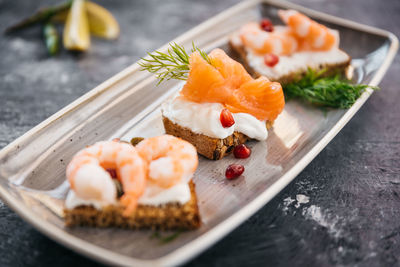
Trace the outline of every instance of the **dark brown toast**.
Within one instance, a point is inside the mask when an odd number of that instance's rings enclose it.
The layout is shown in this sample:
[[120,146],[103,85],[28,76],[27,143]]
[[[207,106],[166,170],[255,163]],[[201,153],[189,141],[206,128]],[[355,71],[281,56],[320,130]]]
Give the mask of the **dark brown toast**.
[[[229,45],[232,51],[236,54],[234,59],[239,59],[239,62],[242,63],[245,68],[252,76],[256,78],[262,76],[261,74],[251,67],[247,59],[247,53],[245,49],[242,45],[236,45],[229,41]],[[317,69],[313,70],[318,71],[325,69],[327,69],[323,76],[331,76],[337,74],[345,74],[346,70],[350,65],[351,60],[350,55],[348,61],[336,64],[320,64]],[[280,83],[283,85],[293,82],[302,78],[306,74],[307,70],[299,70],[301,71],[291,73],[280,77],[276,79],[271,79],[268,77],[271,81],[275,81]]]
[[[245,143],[249,138],[245,135],[239,132],[235,132],[231,135],[223,139],[215,138],[207,136],[203,134],[198,134],[193,132],[189,129],[181,126],[173,122],[167,118],[163,116],[163,122],[166,133],[180,138],[189,142],[196,147],[198,153],[209,159],[218,160],[231,153],[234,147],[237,145]],[[272,123],[267,123],[266,127],[268,128],[272,127]]]
[[177,230],[175,229],[188,230],[200,228],[201,223],[194,183],[190,181],[191,198],[186,204],[182,205],[178,203],[170,203],[161,206],[139,205],[132,217],[126,217],[122,216],[123,210],[123,206],[115,206],[111,205],[100,210],[98,210],[91,206],[80,206],[73,209],[65,209],[65,222],[67,226],[114,227],[136,229],[144,229]]

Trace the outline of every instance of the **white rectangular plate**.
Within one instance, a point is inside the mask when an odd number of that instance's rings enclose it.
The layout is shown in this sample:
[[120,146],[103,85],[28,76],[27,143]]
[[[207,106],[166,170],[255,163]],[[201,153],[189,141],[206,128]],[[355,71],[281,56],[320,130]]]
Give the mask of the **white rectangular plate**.
[[[65,180],[65,168],[73,154],[85,146],[100,140],[107,140],[117,137],[127,140],[135,136],[153,136],[163,133],[159,104],[179,89],[181,83],[172,80],[156,87],[156,81],[149,73],[140,72],[137,64],[133,64],[46,120],[9,145],[0,152],[0,193],[2,198],[22,217],[43,233],[78,252],[103,262],[122,265],[173,265],[183,263],[201,252],[227,234],[263,206],[290,182],[328,143],[352,117],[368,98],[372,91],[366,91],[350,109],[324,111],[295,101],[289,101],[270,132],[268,140],[264,142],[250,142],[252,157],[241,161],[246,167],[245,175],[234,181],[227,181],[224,177],[224,171],[227,165],[237,161],[232,156],[216,162],[200,158],[200,164],[195,179],[200,211],[203,223],[200,229],[182,233],[172,242],[161,245],[158,239],[150,239],[151,231],[136,231],[117,229],[99,229],[80,227],[67,229],[60,215],[68,186]],[[273,22],[278,22],[277,8],[294,8],[340,31],[342,48],[352,56],[355,69],[355,81],[375,85],[379,83],[396,53],[398,44],[397,38],[389,32],[317,12],[282,1],[263,1],[259,0],[242,3],[220,14],[174,40],[189,48],[193,40],[198,46],[208,50],[219,46],[229,53],[227,42],[228,35],[246,22],[264,17],[272,18]]]

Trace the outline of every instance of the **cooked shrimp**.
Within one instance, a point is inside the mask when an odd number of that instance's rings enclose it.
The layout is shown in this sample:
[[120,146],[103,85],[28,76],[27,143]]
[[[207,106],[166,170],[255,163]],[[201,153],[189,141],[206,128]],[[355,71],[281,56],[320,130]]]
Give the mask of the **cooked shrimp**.
[[163,188],[167,188],[181,182],[186,182],[190,180],[197,167],[198,163],[197,153],[195,147],[191,144],[179,138],[169,135],[164,135],[146,139],[140,142],[136,147],[139,153],[149,164],[148,173],[148,178],[150,181]]
[[298,45],[297,40],[294,36],[291,30],[285,27],[281,27],[277,26],[273,32],[267,32],[261,29],[257,23],[248,23],[240,28],[240,37],[244,45],[254,50],[255,52],[260,54],[273,53],[277,55],[288,55],[296,51]]
[[66,174],[71,187],[78,196],[84,199],[93,199],[110,203],[114,203],[117,197],[115,186],[110,175],[106,169],[115,169],[118,178],[121,182],[125,194],[120,198],[120,202],[125,208],[123,215],[128,216],[136,209],[138,199],[143,193],[145,188],[146,182],[147,163],[141,158],[135,148],[129,144],[121,143],[114,141],[103,141],[97,143],[82,150],[75,155],[67,167]]
[[338,36],[334,31],[329,29],[325,26],[318,23],[312,20],[306,16],[294,10],[279,10],[278,13],[280,17],[293,31],[299,39],[301,39],[302,44],[303,48],[308,46],[311,50],[328,50],[337,45],[339,40],[338,41]]

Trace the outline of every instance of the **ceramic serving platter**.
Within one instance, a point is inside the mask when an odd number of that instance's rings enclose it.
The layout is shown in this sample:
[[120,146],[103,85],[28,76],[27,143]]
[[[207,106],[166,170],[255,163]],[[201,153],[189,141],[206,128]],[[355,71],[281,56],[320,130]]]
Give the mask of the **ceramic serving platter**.
[[[237,161],[231,156],[217,162],[200,158],[199,167],[194,178],[203,225],[198,230],[179,233],[178,237],[163,245],[158,238],[151,238],[153,231],[135,231],[118,229],[66,228],[62,218],[63,205],[68,186],[65,180],[65,167],[75,153],[85,146],[100,140],[109,140],[116,137],[126,140],[138,136],[148,137],[163,134],[160,109],[160,104],[179,90],[183,83],[170,81],[157,86],[155,78],[148,73],[139,71],[139,66],[135,63],[55,114],[0,151],[0,194],[3,200],[22,217],[47,236],[76,251],[99,261],[109,264],[151,266],[180,264],[192,258],[219,240],[252,215],[295,178],[344,126],[370,96],[372,90],[366,91],[350,109],[325,111],[294,101],[289,101],[270,132],[266,142],[249,142],[253,154],[249,159],[241,160],[246,169],[245,174],[238,179],[229,182],[223,177],[226,165]],[[378,85],[396,53],[398,44],[397,38],[389,32],[317,12],[283,1],[264,1],[259,0],[245,2],[231,8],[184,34],[174,41],[190,48],[192,41],[207,51],[219,46],[230,54],[227,42],[229,34],[248,21],[268,17],[278,23],[277,12],[279,8],[291,8],[296,9],[325,24],[340,31],[342,48],[351,55],[355,82]],[[166,50],[167,44],[160,49]]]

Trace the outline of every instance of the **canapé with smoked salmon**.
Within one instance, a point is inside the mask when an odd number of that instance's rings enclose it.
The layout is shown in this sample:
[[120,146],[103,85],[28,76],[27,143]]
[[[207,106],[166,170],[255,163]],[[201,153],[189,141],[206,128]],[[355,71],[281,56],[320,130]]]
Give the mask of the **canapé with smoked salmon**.
[[191,54],[189,60],[190,69],[187,80],[181,91],[174,97],[162,105],[163,120],[166,133],[179,137],[192,143],[200,154],[210,159],[218,160],[231,152],[236,145],[242,144],[249,139],[265,140],[268,135],[267,127],[271,126],[274,121],[284,108],[285,102],[281,85],[276,82],[271,82],[264,76],[254,79],[250,76],[242,65],[231,58],[222,49],[214,49],[208,56],[208,61],[203,58],[200,53],[196,51]]

